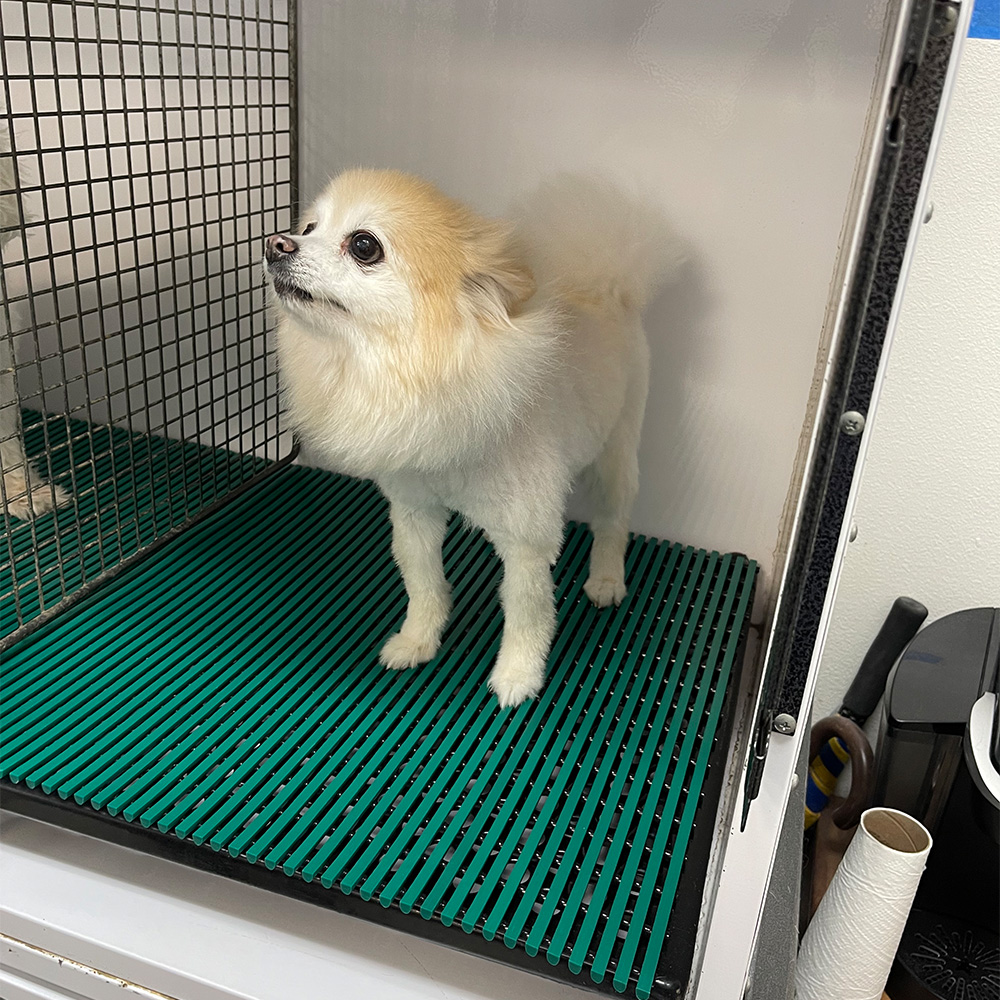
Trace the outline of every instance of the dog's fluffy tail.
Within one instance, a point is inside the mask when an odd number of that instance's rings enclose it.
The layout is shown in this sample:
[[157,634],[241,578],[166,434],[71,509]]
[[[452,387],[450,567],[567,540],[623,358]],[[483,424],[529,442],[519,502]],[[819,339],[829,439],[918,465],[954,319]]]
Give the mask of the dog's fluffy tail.
[[[16,176],[10,138],[5,116],[0,114],[0,191],[6,192],[0,195],[0,247],[13,240],[16,234],[12,228],[20,224],[17,187],[15,180]],[[25,217],[25,222],[31,221]]]
[[641,312],[661,287],[676,274],[685,257],[681,243],[657,204],[625,192],[606,179],[562,174],[547,180],[518,206],[518,230],[541,283],[551,285],[578,304],[598,309],[610,305]]

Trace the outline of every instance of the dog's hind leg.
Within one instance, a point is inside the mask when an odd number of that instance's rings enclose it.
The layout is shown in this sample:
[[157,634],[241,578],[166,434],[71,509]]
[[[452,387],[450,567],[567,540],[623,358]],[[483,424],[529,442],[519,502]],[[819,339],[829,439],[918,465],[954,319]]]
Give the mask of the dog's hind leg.
[[594,508],[591,524],[594,537],[590,560],[590,574],[584,586],[585,593],[597,607],[620,604],[627,592],[624,563],[632,507],[638,491],[638,447],[646,394],[645,384],[633,387],[619,420],[590,470]]
[[450,611],[450,589],[444,573],[442,557],[442,546],[447,524],[448,510],[434,501],[423,505],[410,505],[390,496],[393,535],[392,552],[403,577],[408,597],[407,614],[400,631],[388,639],[381,650],[380,659],[384,666],[394,669],[408,668],[432,659],[438,650],[442,633]]
[[0,506],[9,516],[24,520],[45,514],[68,503],[70,497],[62,488],[45,480],[25,454],[22,433],[20,406],[15,379],[15,359],[13,347],[7,328],[6,311],[0,305]]

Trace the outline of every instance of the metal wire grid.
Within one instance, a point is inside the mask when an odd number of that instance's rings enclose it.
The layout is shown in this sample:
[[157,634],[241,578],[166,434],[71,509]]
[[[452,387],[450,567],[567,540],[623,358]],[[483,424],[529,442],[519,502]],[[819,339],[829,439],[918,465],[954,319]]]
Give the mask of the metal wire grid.
[[[287,0],[0,0],[0,158],[0,241],[3,245],[0,315],[0,465],[7,538],[0,568],[0,601],[14,600],[18,626],[54,606],[258,474],[266,460],[280,457],[290,446],[280,431],[276,381],[267,353],[265,304],[256,262],[261,235],[290,227],[294,179],[294,3]],[[166,448],[143,447],[144,438],[169,440]],[[226,450],[206,464],[204,447]],[[57,513],[38,516],[61,500]],[[117,435],[104,424],[133,432]]]

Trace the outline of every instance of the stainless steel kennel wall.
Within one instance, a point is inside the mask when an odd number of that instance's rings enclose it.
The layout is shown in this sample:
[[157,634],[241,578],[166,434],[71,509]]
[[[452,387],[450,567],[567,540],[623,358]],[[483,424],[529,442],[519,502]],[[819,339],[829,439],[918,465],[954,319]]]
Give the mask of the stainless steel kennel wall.
[[[294,3],[284,0],[83,0],[3,0],[0,4],[0,242],[3,248],[0,320],[0,462],[7,540],[0,558],[1,636],[20,631],[264,471],[290,447],[280,434],[276,381],[268,356],[264,295],[256,256],[262,234],[288,228],[295,181]],[[55,519],[36,517],[56,505]]]

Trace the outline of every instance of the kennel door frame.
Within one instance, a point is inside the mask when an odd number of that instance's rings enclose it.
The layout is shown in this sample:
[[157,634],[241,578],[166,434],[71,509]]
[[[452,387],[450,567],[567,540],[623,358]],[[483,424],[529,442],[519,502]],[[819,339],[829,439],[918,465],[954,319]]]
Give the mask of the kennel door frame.
[[[767,709],[767,724],[758,730],[765,740],[766,767],[762,767],[758,791],[750,809],[747,783],[741,783],[731,821],[717,850],[724,853],[711,905],[711,916],[705,925],[704,949],[696,950],[695,995],[706,998],[743,996],[755,963],[787,961],[781,944],[763,940],[762,919],[780,849],[779,842],[787,823],[800,830],[805,776],[802,772],[808,739],[813,698],[852,524],[869,438],[862,436],[832,568],[825,590],[823,605],[793,734],[783,734],[773,729],[773,709],[768,710],[768,692],[763,682],[758,689],[753,718],[759,720]],[[877,409],[905,293],[907,278],[927,209],[936,160],[973,11],[971,0],[949,3],[958,13],[945,77],[915,208],[910,223],[901,270],[892,298],[892,306],[866,419],[870,420]],[[759,745],[752,743],[731,761],[734,770],[741,761],[743,778]],[[775,632],[782,625],[776,613],[771,620],[768,654],[774,648]],[[897,61],[908,18],[902,17],[897,28]],[[866,221],[866,212],[857,216],[856,242]],[[802,497],[811,484],[808,475],[802,482]],[[785,571],[795,555],[794,546],[790,546]],[[818,436],[819,413],[813,432],[812,445]],[[780,679],[771,697],[780,697]],[[734,732],[734,754],[740,733]],[[769,859],[766,867],[760,864],[761,857]],[[791,921],[797,926],[797,911]]]

